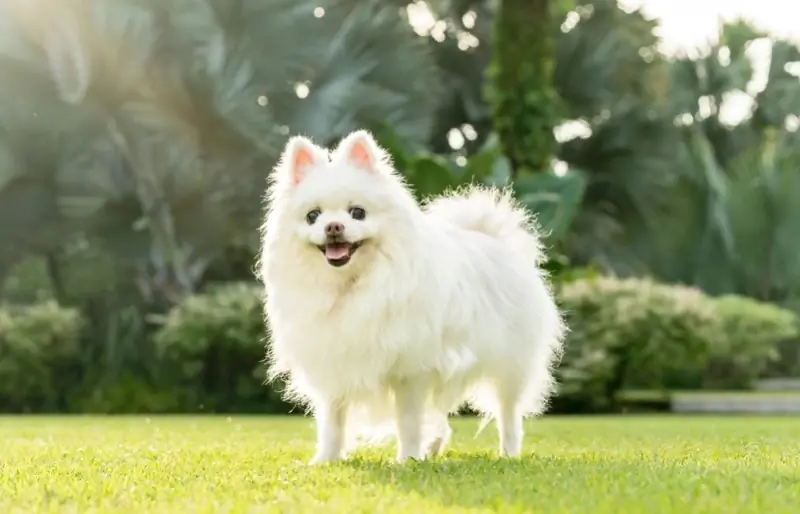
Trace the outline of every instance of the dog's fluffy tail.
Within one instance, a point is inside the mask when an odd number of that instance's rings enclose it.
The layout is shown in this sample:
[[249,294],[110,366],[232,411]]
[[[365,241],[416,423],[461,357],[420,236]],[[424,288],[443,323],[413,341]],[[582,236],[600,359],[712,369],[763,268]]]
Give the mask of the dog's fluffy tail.
[[539,238],[537,225],[531,214],[519,205],[508,190],[473,185],[438,198],[428,203],[426,210],[429,215],[445,219],[465,229],[483,233],[489,236],[503,240],[519,248],[526,254],[530,256],[536,265],[541,264],[544,256]]

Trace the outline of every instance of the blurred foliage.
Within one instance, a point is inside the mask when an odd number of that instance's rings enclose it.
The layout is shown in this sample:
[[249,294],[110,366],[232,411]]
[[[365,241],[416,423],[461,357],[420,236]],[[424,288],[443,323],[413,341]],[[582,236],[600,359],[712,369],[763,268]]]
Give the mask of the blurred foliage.
[[453,159],[441,155],[424,152],[411,152],[386,130],[379,132],[378,140],[389,152],[395,165],[402,171],[420,201],[468,183],[478,183],[497,186],[511,185],[517,199],[537,216],[537,221],[549,242],[556,242],[566,235],[579,212],[586,185],[586,176],[575,168],[559,174],[552,170],[545,170],[536,174],[528,174],[511,181],[511,162],[501,150],[497,137],[492,137],[468,159],[464,165],[460,165]]
[[208,410],[214,412],[224,412],[244,409],[252,411],[275,410],[289,410],[281,402],[279,392],[265,386],[266,374],[265,359],[267,344],[261,288],[254,284],[232,283],[210,288],[209,294],[189,296],[160,322],[161,327],[154,337],[162,368],[167,374],[161,379],[172,389],[183,392],[183,410]]
[[[282,384],[266,385],[265,357],[269,341],[263,320],[262,291],[256,283],[231,283],[211,285],[205,293],[191,295],[154,322],[159,327],[153,337],[157,350],[150,377],[124,372],[111,384],[88,392],[75,387],[80,333],[80,319],[76,312],[48,302],[19,311],[0,311],[0,377],[8,385],[2,397],[3,410],[20,411],[29,408],[111,413],[176,412],[244,412],[287,413],[295,409],[281,400]],[[767,375],[767,364],[778,357],[781,342],[797,338],[797,319],[794,313],[769,304],[738,296],[710,297],[694,288],[661,284],[649,280],[605,278],[590,268],[562,273],[555,283],[558,302],[566,314],[570,329],[564,357],[557,373],[560,385],[553,409],[563,412],[601,412],[620,409],[620,393],[626,390],[662,390],[686,388],[747,388],[753,380]]]
[[[578,318],[573,370],[592,369],[586,388],[609,405],[615,396],[602,371],[637,387],[651,379],[672,386],[746,387],[755,375],[800,374],[800,345],[787,320],[800,309],[800,244],[793,225],[800,216],[800,51],[794,43],[771,37],[741,21],[721,25],[717,41],[688,55],[664,56],[653,21],[637,10],[621,10],[615,0],[553,0],[530,3],[490,0],[192,0],[15,0],[0,4],[0,128],[0,290],[9,334],[21,334],[21,307],[82,314],[78,336],[63,332],[70,354],[52,365],[3,363],[13,384],[32,376],[56,389],[33,389],[0,399],[1,409],[143,410],[220,409],[240,396],[249,406],[274,400],[253,376],[263,355],[263,327],[257,326],[255,292],[237,284],[251,281],[265,181],[288,134],[303,133],[326,145],[357,127],[372,129],[421,200],[472,181],[507,187],[538,217],[550,258],[544,267],[559,288],[587,288],[615,301],[598,311],[599,319]],[[741,325],[717,319],[728,339],[700,352],[701,333],[689,329],[708,304],[692,288],[723,297],[715,313],[739,313]],[[661,346],[680,364],[691,345],[709,369],[653,369],[641,363]],[[618,339],[613,350],[580,341],[580,333],[602,327]],[[673,302],[684,294],[701,310],[679,321]],[[643,277],[688,288],[601,279],[596,276]],[[230,363],[215,357],[226,340],[236,340]],[[637,378],[619,364],[629,358],[646,373]],[[44,327],[30,348],[46,348],[50,340]],[[619,319],[615,305],[643,301]],[[236,326],[234,336],[202,323]],[[675,344],[673,335],[685,332],[690,340]],[[520,15],[503,18],[499,5]],[[785,312],[745,298],[774,303]],[[654,333],[633,345],[632,336]],[[236,319],[238,308],[252,321]]]
[[504,155],[509,159],[515,179],[522,173],[537,173],[547,169],[555,152],[556,142],[552,133],[558,120],[558,101],[553,82],[553,73],[555,56],[554,43],[551,33],[550,0],[501,0],[495,12],[494,49],[494,60],[487,70],[488,79],[487,98],[492,108],[492,123],[494,131],[498,133]]
[[726,295],[716,299],[715,304],[718,316],[721,320],[722,330],[725,336],[712,349],[710,361],[703,373],[702,382],[699,386],[711,389],[748,389],[755,380],[763,375],[769,364],[781,359],[780,343],[795,339],[798,335],[797,316],[792,312],[767,303],[758,302],[749,298],[730,295]]
[[563,411],[606,411],[620,409],[623,391],[693,389],[748,389],[755,379],[766,376],[769,363],[780,358],[781,342],[798,340],[798,318],[793,312],[773,305],[734,295],[711,297],[694,288],[656,283],[645,279],[620,279],[591,276],[563,282],[558,289],[558,301],[565,311],[570,330],[564,358],[558,372],[561,385],[554,407]]
[[51,412],[64,410],[66,406],[63,402],[63,392],[80,381],[79,355],[83,321],[78,311],[59,307],[54,301],[48,301],[28,306],[0,308],[0,407],[0,411],[23,412]]
[[722,335],[715,317],[713,302],[699,291],[685,287],[664,285],[641,279],[617,279],[602,277],[571,281],[559,288],[558,299],[570,329],[564,357],[558,372],[561,385],[558,402],[569,402],[591,410],[609,409],[615,405],[616,396],[623,388],[658,389],[664,386],[664,379],[673,370],[702,368],[716,339]]
[[[10,72],[2,74],[0,92],[16,101],[2,106],[0,150],[4,164],[0,172],[2,219],[7,221],[0,232],[6,262],[32,251],[49,251],[74,235],[73,230],[88,231],[104,249],[131,266],[145,295],[166,297],[168,303],[178,295],[196,290],[209,263],[227,246],[253,241],[264,181],[287,134],[300,132],[328,144],[344,133],[380,120],[389,122],[397,133],[410,141],[427,142],[438,97],[437,73],[426,44],[390,6],[371,0],[352,5],[331,1],[156,2],[152,1],[35,0],[2,6],[9,30],[0,39],[0,59]],[[284,44],[298,34],[315,34],[298,45]],[[324,19],[312,15],[317,7],[325,9]],[[389,51],[399,58],[389,61],[382,58]]]
[[[798,290],[798,248],[791,228],[798,215],[798,150],[797,115],[800,111],[800,82],[795,64],[800,61],[800,51],[789,42],[767,39],[743,22],[722,26],[719,41],[700,57],[678,59],[671,65],[671,102],[681,142],[676,148],[674,182],[663,194],[673,203],[668,215],[659,216],[660,230],[636,236],[635,252],[649,271],[663,280],[694,284],[713,294],[738,294],[791,305]],[[762,76],[756,76],[751,53],[764,53],[767,66]],[[744,119],[732,119],[731,106],[737,102],[745,108]]]

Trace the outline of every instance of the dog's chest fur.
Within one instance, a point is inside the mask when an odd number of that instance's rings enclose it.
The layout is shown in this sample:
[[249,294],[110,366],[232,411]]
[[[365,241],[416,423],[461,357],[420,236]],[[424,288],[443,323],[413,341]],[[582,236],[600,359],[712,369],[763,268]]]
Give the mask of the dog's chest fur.
[[278,358],[305,375],[310,381],[338,369],[340,381],[344,374],[360,375],[360,381],[372,377],[368,382],[393,373],[406,374],[417,368],[425,368],[429,359],[434,359],[446,331],[442,324],[442,316],[432,311],[429,304],[408,286],[388,285],[368,287],[356,283],[334,295],[327,291],[287,288],[275,292],[276,296],[268,303],[273,329],[273,351]]

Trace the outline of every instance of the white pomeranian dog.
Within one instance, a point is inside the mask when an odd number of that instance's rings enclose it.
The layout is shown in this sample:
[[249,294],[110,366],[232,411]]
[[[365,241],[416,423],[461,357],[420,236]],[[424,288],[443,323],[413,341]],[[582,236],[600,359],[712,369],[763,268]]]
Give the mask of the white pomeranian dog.
[[302,137],[291,138],[271,178],[259,267],[266,294],[265,309],[271,333],[270,376],[285,379],[289,399],[305,404],[313,413],[317,424],[317,448],[312,464],[343,459],[345,451],[378,435],[398,437],[397,460],[418,459],[442,452],[452,432],[447,417],[466,402],[498,424],[501,456],[520,456],[525,416],[542,413],[553,390],[552,368],[560,353],[566,328],[539,266],[542,254],[531,218],[505,192],[477,187],[435,199],[422,208],[391,164],[386,153],[366,130],[349,134],[332,153]]

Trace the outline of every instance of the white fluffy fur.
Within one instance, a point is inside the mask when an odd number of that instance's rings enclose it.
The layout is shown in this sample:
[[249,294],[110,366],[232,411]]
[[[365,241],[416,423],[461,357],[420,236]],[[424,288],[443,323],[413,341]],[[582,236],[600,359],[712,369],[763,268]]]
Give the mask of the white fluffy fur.
[[[305,403],[314,414],[319,429],[315,463],[340,459],[349,444],[380,433],[398,436],[398,461],[441,452],[451,434],[447,416],[466,401],[498,424],[501,455],[514,456],[521,454],[523,417],[542,413],[553,388],[551,369],[560,352],[565,326],[538,265],[543,255],[529,216],[503,191],[474,187],[436,199],[421,208],[368,132],[358,131],[345,138],[332,153],[299,136],[291,140],[271,179],[267,217],[263,229],[260,275],[266,290],[265,308],[272,335],[271,376],[286,378],[291,399]],[[323,226],[332,221],[343,222],[348,240],[364,242],[347,265],[331,267],[316,245],[323,244]],[[347,209],[355,205],[366,209],[366,219],[352,220]],[[319,208],[323,213],[312,226],[305,219],[308,210]],[[369,161],[354,159],[357,150],[366,151]],[[296,159],[298,152],[305,152],[306,161]]]

